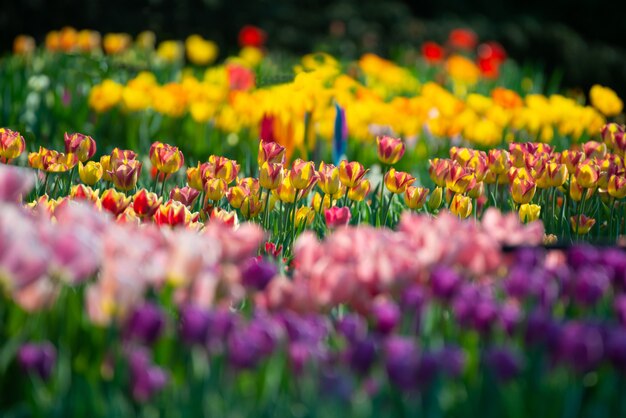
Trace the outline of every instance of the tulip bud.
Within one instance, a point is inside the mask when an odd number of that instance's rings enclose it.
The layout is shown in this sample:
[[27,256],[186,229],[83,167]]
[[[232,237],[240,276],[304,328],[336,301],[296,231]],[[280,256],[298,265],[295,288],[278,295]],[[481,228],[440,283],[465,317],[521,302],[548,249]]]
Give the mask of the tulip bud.
[[161,205],[162,201],[162,197],[160,197],[155,193],[149,192],[145,189],[140,189],[133,197],[133,201],[132,206],[135,212],[138,216],[147,218],[152,217],[157,210]]
[[279,186],[275,191],[279,199],[284,203],[294,203],[296,195],[297,190],[293,186],[291,182],[290,176],[285,175],[282,182]]
[[363,178],[368,171],[358,162],[347,162],[346,160],[342,160],[339,166],[339,179],[343,185],[349,188],[355,187]]
[[178,201],[182,203],[188,207],[192,206],[195,201],[199,195],[199,191],[196,190],[188,186],[182,188],[176,187],[170,191],[170,199],[173,200]]
[[294,188],[298,190],[302,190],[306,189],[309,185],[312,179],[316,176],[315,167],[313,162],[306,162],[300,159],[298,159],[292,164],[292,168],[289,173],[291,183]]
[[514,201],[519,204],[524,204],[530,202],[534,196],[536,189],[536,185],[533,181],[518,177],[515,177],[510,185],[510,189],[511,195]]
[[405,202],[410,209],[418,210],[422,208],[424,205],[428,196],[429,190],[426,188],[421,187],[409,186],[406,190],[404,196]]
[[446,179],[450,170],[451,164],[450,160],[436,158],[429,161],[429,174],[431,178],[436,185],[440,187],[446,187]]
[[626,177],[622,176],[613,175],[609,178],[608,187],[608,191],[609,195],[617,199],[623,199],[626,195]]
[[25,141],[23,137],[17,132],[6,128],[0,128],[0,156],[7,162],[20,156],[23,152],[25,148]]
[[489,150],[488,157],[488,167],[491,172],[498,175],[508,172],[511,166],[510,159],[510,155],[506,150],[493,149]]
[[440,207],[442,203],[443,199],[443,191],[442,187],[436,187],[433,191],[428,201],[428,208],[430,212],[434,211]]
[[384,178],[384,183],[388,190],[395,194],[404,193],[407,187],[412,184],[416,179],[406,172],[398,172],[392,167],[386,174]]
[[[226,193],[228,187],[226,181],[220,178],[214,178],[206,181],[204,185],[204,190],[206,194],[206,199],[208,199],[216,202],[222,199]],[[229,194],[229,203],[230,201],[230,192]],[[234,187],[239,187],[238,185]]]
[[198,191],[203,191],[204,187],[203,188],[202,169],[200,163],[195,167],[190,167],[186,170],[187,180],[188,185]]
[[596,188],[599,177],[599,168],[596,163],[591,161],[592,160],[587,160],[577,166],[575,172],[576,180],[580,187],[587,188]]
[[316,192],[313,196],[312,200],[312,204],[313,208],[316,212],[320,213],[321,210],[323,210],[327,209],[331,207],[331,196],[327,195],[324,195],[322,209],[320,209],[320,205],[322,205],[322,196],[321,194]]
[[266,162],[280,164],[284,164],[285,160],[285,154],[286,148],[275,142],[261,140],[259,144],[258,161],[259,168]]
[[126,196],[124,193],[119,192],[112,188],[107,190],[102,194],[101,201],[102,207],[106,210],[110,212],[115,216],[117,216],[125,210],[129,205],[131,201],[131,198]]
[[405,150],[405,146],[404,142],[400,139],[394,138],[387,136],[378,136],[376,142],[377,140],[377,147],[378,159],[384,164],[388,165],[392,165],[396,163],[401,159],[404,154]]
[[70,190],[70,197],[76,200],[83,200],[95,203],[99,201],[98,197],[99,193],[99,189],[94,191],[91,187],[81,184],[73,185]]
[[348,207],[333,207],[329,209],[326,209],[324,213],[325,215],[326,224],[328,228],[334,228],[340,226],[344,226],[348,224],[351,217],[351,213]]
[[355,186],[348,189],[348,197],[350,200],[359,202],[364,200],[370,192],[371,186],[369,179],[364,179]]
[[150,148],[149,154],[151,163],[159,172],[167,174],[172,174],[178,171],[184,165],[184,157],[181,151],[176,147],[159,142],[154,142]]
[[225,210],[217,208],[214,208],[211,213],[210,216],[211,221],[218,221],[223,223],[226,225],[233,227],[238,225],[238,221],[236,212],[229,212]]
[[296,226],[299,228],[303,226],[310,226],[314,220],[315,214],[314,210],[308,206],[302,206],[297,210],[296,215]]
[[595,224],[596,220],[592,218],[588,218],[588,217],[584,215],[578,216],[571,216],[570,220],[573,232],[579,235],[583,235],[589,233],[591,229]]
[[263,202],[258,198],[260,197],[256,194],[252,195],[249,195],[245,197],[240,207],[241,214],[247,219],[251,219],[255,217],[260,213],[263,208]]
[[331,164],[326,164],[322,162],[320,165],[318,174],[319,178],[318,184],[321,190],[326,194],[330,195],[334,195],[338,193],[341,185],[339,178],[339,169]]
[[88,161],[85,165],[80,161],[78,165],[79,176],[82,182],[90,186],[94,185],[102,178],[103,174],[103,168],[101,164],[97,162],[92,161]]
[[[227,193],[226,196],[229,203],[233,208],[237,209],[241,208],[241,206],[244,200],[250,193],[250,192],[247,188],[243,186],[238,185],[230,188]],[[209,193],[207,190],[207,198],[213,200],[209,195]],[[220,179],[214,179],[217,180],[221,180],[225,184],[224,180]],[[217,193],[214,197],[218,197]]]
[[539,219],[541,208],[541,206],[534,204],[521,204],[519,210],[519,217],[522,222],[526,223],[535,221]]
[[115,167],[113,171],[109,171],[108,173],[111,177],[114,185],[117,188],[124,191],[128,191],[132,189],[136,186],[142,166],[141,162],[137,160],[126,160]]
[[94,139],[88,136],[78,133],[68,134],[67,131],[64,135],[65,151],[67,154],[71,153],[76,154],[78,161],[83,162],[83,163],[90,159],[96,152],[96,144]]
[[451,202],[450,206],[450,210],[453,214],[462,218],[466,218],[470,216],[472,212],[473,207],[471,198],[460,194],[455,194]]
[[264,162],[259,171],[259,182],[260,186],[266,189],[271,190],[278,188],[282,181],[283,177],[283,168],[282,164]]
[[237,177],[240,167],[234,160],[219,156],[211,155],[203,173],[203,179],[212,178],[220,178],[226,181],[227,184],[232,183]]

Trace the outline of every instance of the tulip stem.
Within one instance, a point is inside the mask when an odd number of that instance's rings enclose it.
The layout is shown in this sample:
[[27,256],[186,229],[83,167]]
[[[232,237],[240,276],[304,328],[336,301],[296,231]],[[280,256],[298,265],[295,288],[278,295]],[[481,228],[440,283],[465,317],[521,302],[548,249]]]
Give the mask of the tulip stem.
[[263,217],[263,225],[266,230],[268,229],[268,225],[269,219],[268,220],[269,210],[269,202],[270,192],[272,192],[268,189],[266,193],[264,216]]
[[610,214],[608,227],[609,237],[610,242],[613,238],[613,222],[615,203],[615,198],[611,197],[609,202],[610,206]]
[[[165,185],[167,178],[167,176],[164,176],[162,183],[161,191],[160,195],[165,199],[165,194],[164,196],[165,189]],[[158,176],[157,177],[158,179]]]
[[158,185],[159,172],[157,171],[156,175],[155,176],[153,187],[153,189],[152,191],[156,193]]

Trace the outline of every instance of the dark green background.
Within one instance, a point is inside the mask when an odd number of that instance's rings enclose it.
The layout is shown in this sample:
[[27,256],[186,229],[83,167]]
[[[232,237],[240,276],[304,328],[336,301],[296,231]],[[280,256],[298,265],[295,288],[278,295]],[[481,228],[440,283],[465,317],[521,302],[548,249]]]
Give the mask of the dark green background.
[[[483,39],[499,40],[514,58],[523,63],[542,63],[547,71],[564,70],[564,87],[580,87],[586,90],[595,82],[615,87],[622,96],[626,96],[626,2],[579,0],[521,0],[507,1],[485,0],[474,1],[452,0],[427,1],[317,0],[152,0],[144,1],[124,0],[0,0],[0,49],[8,50],[15,35],[21,33],[33,34],[40,42],[47,31],[69,25],[79,28],[93,28],[102,32],[121,31],[135,34],[144,29],[154,30],[160,39],[183,38],[190,33],[199,33],[218,42],[224,52],[236,50],[237,32],[244,25],[249,23],[261,26],[268,32],[271,49],[281,48],[296,53],[304,53],[320,46],[350,58],[370,49],[388,57],[407,45],[418,46],[426,39],[443,41],[451,28],[466,25],[474,28]],[[329,33],[332,21],[345,22],[345,33],[339,36]]]

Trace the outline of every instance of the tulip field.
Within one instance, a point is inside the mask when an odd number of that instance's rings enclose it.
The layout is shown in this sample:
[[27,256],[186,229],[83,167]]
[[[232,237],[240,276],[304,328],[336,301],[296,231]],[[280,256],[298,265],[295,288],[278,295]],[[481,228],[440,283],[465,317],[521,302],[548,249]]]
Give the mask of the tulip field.
[[320,52],[295,57],[273,52],[262,29],[250,26],[241,30],[239,54],[224,57],[215,43],[195,34],[182,41],[160,40],[151,32],[131,35],[65,28],[49,33],[39,45],[28,35],[16,37],[13,52],[0,58],[0,417],[13,417],[344,416],[479,417],[626,417],[626,132],[623,102],[610,87],[596,85],[582,95],[563,90],[549,75],[511,59],[499,43],[480,39],[469,29],[454,29],[445,44],[427,42],[408,54],[388,59],[369,53],[352,62]]

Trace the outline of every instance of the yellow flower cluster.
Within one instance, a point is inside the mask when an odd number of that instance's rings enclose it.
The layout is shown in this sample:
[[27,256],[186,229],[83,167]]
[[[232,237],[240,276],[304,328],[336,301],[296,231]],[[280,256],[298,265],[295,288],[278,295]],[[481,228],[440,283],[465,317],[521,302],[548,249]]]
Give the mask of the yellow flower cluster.
[[[336,114],[336,104],[345,110],[347,128],[351,138],[372,143],[377,134],[376,127],[381,127],[402,138],[419,137],[425,132],[435,137],[459,137],[476,146],[487,147],[517,140],[550,143],[555,135],[567,136],[574,140],[584,135],[595,135],[605,123],[605,117],[594,108],[600,109],[605,115],[614,114],[618,109],[612,94],[592,92],[593,107],[582,105],[572,99],[559,95],[548,96],[533,94],[522,97],[513,91],[497,87],[488,95],[473,93],[454,94],[435,82],[420,83],[408,70],[371,54],[364,55],[358,62],[359,71],[344,72],[337,60],[325,54],[306,55],[294,69],[295,77],[291,82],[255,88],[252,68],[259,59],[246,58],[243,54],[223,65],[209,68],[201,80],[183,72],[180,81],[159,86],[149,73],[143,73],[123,87],[107,80],[93,88],[90,99],[90,106],[99,113],[119,103],[125,110],[138,111],[150,108],[172,117],[179,117],[189,113],[194,120],[203,123],[210,121],[218,128],[230,132],[237,132],[245,128],[256,135],[262,124],[270,127],[275,139],[291,152],[296,149],[305,154],[314,147],[316,138],[330,140],[333,136]],[[462,57],[451,57],[446,66],[455,85],[472,86],[478,76]]]

